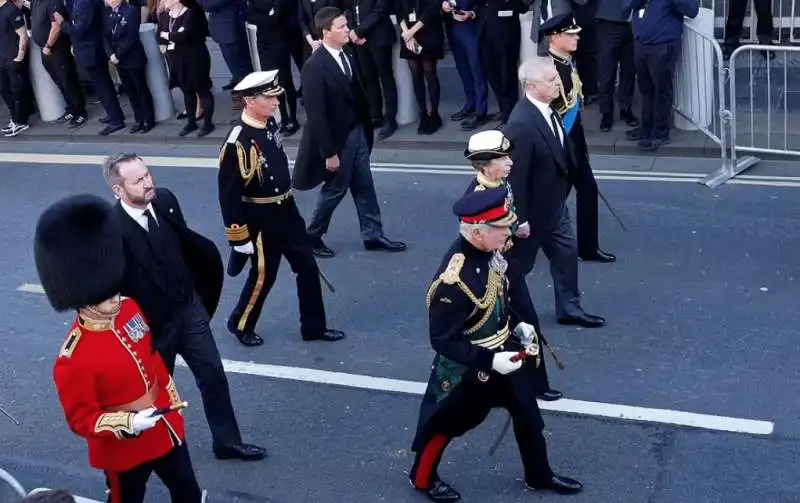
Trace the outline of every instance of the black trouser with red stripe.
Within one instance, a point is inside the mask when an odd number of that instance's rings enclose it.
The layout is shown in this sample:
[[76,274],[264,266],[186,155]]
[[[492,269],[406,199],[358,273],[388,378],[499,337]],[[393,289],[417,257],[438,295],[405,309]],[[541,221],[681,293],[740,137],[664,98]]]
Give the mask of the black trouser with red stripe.
[[[416,455],[410,474],[412,484],[419,490],[428,489],[439,477],[437,471],[445,449],[452,439],[462,436],[482,423],[492,408],[499,407],[507,409],[512,419],[514,433],[524,469],[525,481],[535,485],[549,482],[553,474],[549,465],[546,442],[542,433],[544,424],[535,396],[531,392],[531,386],[535,381],[536,367],[531,363],[524,363],[522,368],[505,376],[492,372],[487,382],[480,382],[474,372],[465,375],[463,380],[450,395],[436,405],[434,396],[426,394],[422,405],[424,415],[426,406],[436,408],[427,421],[422,421],[414,447]],[[435,377],[431,382],[436,383]]]
[[187,446],[183,444],[174,448],[166,455],[138,466],[125,472],[105,472],[107,485],[109,489],[107,503],[142,503],[145,497],[147,480],[154,471],[170,492],[171,503],[200,503],[202,499],[202,492],[195,477]]

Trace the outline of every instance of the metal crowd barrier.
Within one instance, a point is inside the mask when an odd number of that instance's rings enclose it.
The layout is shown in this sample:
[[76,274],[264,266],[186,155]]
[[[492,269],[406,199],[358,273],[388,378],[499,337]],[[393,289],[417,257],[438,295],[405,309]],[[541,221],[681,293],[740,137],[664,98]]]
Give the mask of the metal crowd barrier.
[[[51,489],[43,488],[37,488],[27,492],[21,484],[9,473],[1,468],[0,469],[0,481],[4,482],[22,499],[28,496],[43,492],[49,491]],[[73,495],[73,497],[77,503],[102,503],[100,501]]]

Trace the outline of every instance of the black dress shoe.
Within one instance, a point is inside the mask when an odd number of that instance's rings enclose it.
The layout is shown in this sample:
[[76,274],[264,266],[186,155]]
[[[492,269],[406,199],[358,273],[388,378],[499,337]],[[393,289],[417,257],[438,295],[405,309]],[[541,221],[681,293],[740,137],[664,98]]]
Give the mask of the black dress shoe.
[[121,130],[125,128],[125,124],[109,124],[97,133],[102,136],[106,136],[117,131]]
[[620,117],[627,125],[631,127],[635,127],[639,126],[639,122],[637,118],[633,114],[630,110],[620,110]]
[[99,118],[97,121],[103,124],[107,124],[111,122],[111,118],[107,116],[106,116]]
[[604,326],[606,323],[605,319],[601,317],[585,313],[575,317],[569,316],[559,317],[557,321],[560,325],[577,325],[586,328],[596,328]]
[[291,119],[281,124],[281,131],[283,135],[287,137],[291,136],[297,132],[300,128],[299,122],[295,119]]
[[137,133],[143,129],[143,126],[144,125],[136,123],[138,124],[135,124],[129,128],[129,133],[134,134],[132,133]]
[[339,330],[330,329],[326,329],[319,332],[313,333],[306,333],[301,336],[304,341],[316,341],[335,342],[341,340],[345,338],[345,333]]
[[643,132],[640,128],[636,128],[625,132],[626,139],[630,141],[639,141],[644,140],[645,136]]
[[474,108],[465,108],[451,115],[450,118],[453,121],[462,121],[474,115]]
[[465,120],[461,124],[461,129],[464,131],[471,131],[487,123],[487,117],[484,113],[484,115],[475,115]]
[[335,256],[335,252],[329,248],[324,243],[321,238],[313,238],[312,245],[312,251],[315,256],[319,258],[330,258]]
[[604,263],[610,263],[616,261],[616,256],[612,254],[606,252],[598,248],[597,250],[591,253],[581,254],[579,255],[579,259],[583,261],[588,261]]
[[219,459],[239,459],[245,461],[254,461],[264,459],[266,456],[266,449],[255,445],[242,443],[228,446],[221,446],[217,445],[213,446],[214,455]]
[[405,251],[407,247],[406,243],[392,241],[382,236],[380,238],[364,241],[364,245],[365,249],[370,251],[381,250],[392,252],[398,252]]
[[444,481],[438,479],[430,485],[432,486],[427,489],[416,489],[424,494],[428,500],[436,502],[452,502],[461,500],[461,495],[452,487]]
[[600,124],[600,130],[603,132],[608,132],[612,130],[613,124],[613,116],[610,114],[602,114]]
[[139,133],[143,134],[148,132],[152,130],[155,126],[155,123],[145,123],[139,128]]
[[580,493],[583,488],[582,484],[576,480],[558,475],[553,475],[548,481],[537,483],[526,482],[526,486],[530,489],[535,490],[551,490],[559,494],[566,495],[570,495]]
[[562,392],[555,390],[551,389],[540,394],[537,394],[537,398],[544,401],[555,401],[563,397]]
[[390,137],[397,131],[399,127],[396,121],[391,120],[383,126],[379,132],[378,136],[379,140],[383,140]]

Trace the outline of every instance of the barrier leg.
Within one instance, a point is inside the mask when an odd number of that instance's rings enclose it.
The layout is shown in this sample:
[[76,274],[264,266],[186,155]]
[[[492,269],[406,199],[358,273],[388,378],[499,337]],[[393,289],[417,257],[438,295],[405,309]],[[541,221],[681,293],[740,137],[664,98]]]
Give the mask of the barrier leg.
[[55,121],[62,116],[65,112],[66,103],[59,89],[46,70],[43,65],[41,52],[41,48],[35,43],[29,32],[29,41],[28,56],[31,60],[28,62],[30,79],[39,113],[41,120],[45,122]]
[[[393,47],[392,56],[393,71],[398,93],[398,110],[396,118],[398,125],[402,126],[416,122],[419,118],[419,111],[416,102],[411,74],[406,61],[400,58],[400,41],[396,41]],[[399,29],[398,32],[398,39],[402,40],[399,36]]]
[[152,23],[142,23],[140,27],[140,39],[143,45],[147,60],[146,74],[149,89],[153,98],[155,121],[159,122],[171,119],[176,113],[172,94],[170,89],[165,60],[159,49],[156,36],[156,25]]
[[0,468],[0,480],[4,482],[10,486],[20,497],[25,497],[26,493],[24,489],[18,481],[6,471]]

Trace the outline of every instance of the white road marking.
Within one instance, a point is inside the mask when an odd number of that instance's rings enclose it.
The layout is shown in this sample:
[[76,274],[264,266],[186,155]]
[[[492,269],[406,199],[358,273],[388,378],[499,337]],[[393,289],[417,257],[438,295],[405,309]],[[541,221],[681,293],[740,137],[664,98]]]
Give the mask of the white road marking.
[[[594,170],[595,176],[598,180],[686,183],[698,183],[708,173],[664,172],[625,170]],[[106,157],[101,155],[54,154],[21,153],[1,153],[0,158],[0,165],[26,164],[61,165],[80,165],[99,166]],[[466,165],[416,163],[371,162],[373,172],[439,175],[451,175],[474,176],[474,170]],[[142,155],[148,166],[167,168],[191,168],[218,169],[218,161],[216,157],[175,157]],[[726,183],[732,185],[739,185],[785,187],[800,187],[800,176],[760,175],[740,175]],[[290,160],[290,165],[294,164],[294,160]]]
[[[658,423],[711,430],[760,435],[771,435],[775,426],[772,422],[704,414],[673,410],[649,408],[615,404],[567,399],[563,399],[553,402],[538,401],[540,408],[544,410],[641,422]],[[333,385],[360,389],[384,391],[415,395],[423,395],[426,387],[426,383],[306,368],[246,362],[223,359],[223,364],[226,372],[321,384]],[[186,368],[186,363],[178,356],[177,364]]]
[[43,294],[45,293],[41,284],[35,284],[25,283],[16,288],[16,291],[24,292],[29,293],[34,293]]

